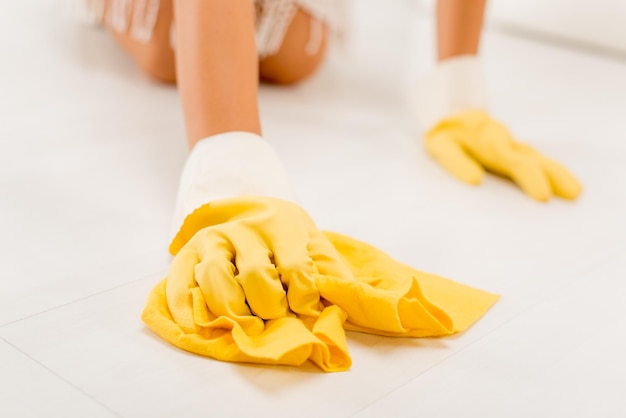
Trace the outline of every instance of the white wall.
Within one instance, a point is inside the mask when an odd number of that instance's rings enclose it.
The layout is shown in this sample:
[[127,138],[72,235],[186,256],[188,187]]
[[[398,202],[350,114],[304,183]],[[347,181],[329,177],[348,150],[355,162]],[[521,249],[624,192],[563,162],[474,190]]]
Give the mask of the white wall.
[[589,46],[596,46],[601,49],[615,50],[626,53],[626,1],[622,0],[491,0],[489,4],[489,16],[491,20],[498,24],[549,36],[554,36]]
[[[531,36],[558,39],[583,46],[626,54],[626,0],[488,0],[488,13],[489,23],[499,29],[506,29],[526,33]],[[430,9],[436,0],[416,0],[418,4]]]

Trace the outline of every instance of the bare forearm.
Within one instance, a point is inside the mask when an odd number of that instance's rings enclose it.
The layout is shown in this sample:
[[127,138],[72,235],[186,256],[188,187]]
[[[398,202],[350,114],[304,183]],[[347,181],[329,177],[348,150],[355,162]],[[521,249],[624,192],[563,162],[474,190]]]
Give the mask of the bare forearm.
[[176,63],[178,78],[178,85],[183,106],[189,142],[191,148],[200,139],[220,133],[232,131],[245,131],[260,134],[260,128],[257,99],[258,85],[258,61],[255,43],[255,20],[253,5],[249,0],[175,0],[175,17],[177,28]]
[[437,43],[438,57],[439,61],[456,56],[470,54],[474,55],[478,52],[484,12],[486,0],[438,0],[437,5]]

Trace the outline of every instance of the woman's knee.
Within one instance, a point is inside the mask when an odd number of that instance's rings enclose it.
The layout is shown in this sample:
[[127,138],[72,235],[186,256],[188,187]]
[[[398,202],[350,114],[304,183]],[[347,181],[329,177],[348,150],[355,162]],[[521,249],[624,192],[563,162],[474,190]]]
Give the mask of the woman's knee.
[[[299,9],[293,19],[285,35],[282,45],[276,53],[261,60],[259,66],[260,78],[264,81],[280,84],[293,84],[308,78],[318,69],[323,61],[326,52],[328,32],[326,25],[314,20],[309,14]],[[311,25],[319,25],[314,27]]]

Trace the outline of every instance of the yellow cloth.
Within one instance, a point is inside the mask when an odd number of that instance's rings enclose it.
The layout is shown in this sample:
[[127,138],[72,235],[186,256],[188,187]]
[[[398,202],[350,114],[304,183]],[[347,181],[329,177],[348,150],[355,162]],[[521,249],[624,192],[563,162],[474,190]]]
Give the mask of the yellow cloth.
[[311,360],[325,371],[344,371],[351,365],[344,329],[394,336],[442,336],[465,330],[489,309],[498,296],[415,270],[397,262],[376,248],[343,235],[320,232],[303,209],[292,203],[278,199],[243,197],[212,202],[201,207],[188,217],[170,248],[174,258],[168,276],[152,290],[142,316],[144,322],[160,336],[184,350],[226,361],[295,365]]
[[567,199],[575,199],[582,191],[581,185],[566,169],[556,162],[545,157],[529,146],[514,140],[506,127],[495,120],[483,111],[472,110],[444,119],[426,133],[426,148],[430,155],[452,174],[462,181],[471,184],[479,184],[487,170],[511,179],[530,197],[539,201],[547,201],[554,195]]

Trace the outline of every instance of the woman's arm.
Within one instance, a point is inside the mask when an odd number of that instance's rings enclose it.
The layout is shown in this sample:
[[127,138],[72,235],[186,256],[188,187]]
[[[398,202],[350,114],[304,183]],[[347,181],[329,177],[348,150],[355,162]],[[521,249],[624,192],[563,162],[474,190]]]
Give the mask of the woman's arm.
[[455,56],[464,55],[476,55],[478,51],[486,0],[438,0],[437,5],[437,42],[438,56],[439,62]]
[[251,132],[260,135],[261,131],[259,119],[257,95],[258,91],[258,61],[255,40],[255,16],[253,4],[248,0],[174,0],[175,19],[177,27],[176,52],[176,63],[179,89],[182,101],[190,147],[201,139],[224,132],[237,131]]

